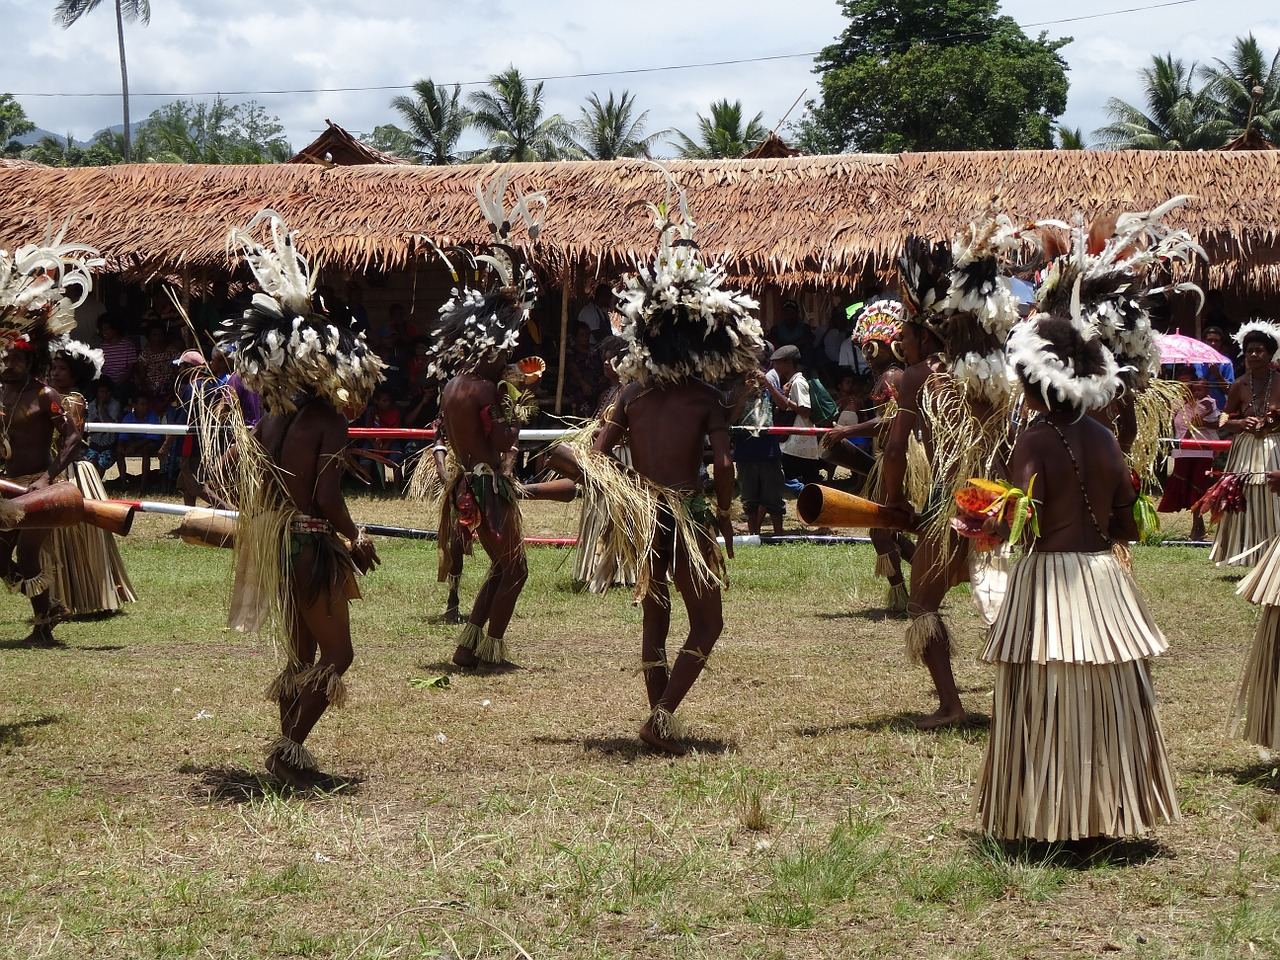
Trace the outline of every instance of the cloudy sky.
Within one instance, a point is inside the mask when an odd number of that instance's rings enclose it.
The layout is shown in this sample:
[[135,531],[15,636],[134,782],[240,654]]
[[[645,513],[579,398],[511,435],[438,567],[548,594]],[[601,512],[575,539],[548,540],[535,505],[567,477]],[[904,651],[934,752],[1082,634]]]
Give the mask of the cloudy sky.
[[[141,118],[176,94],[401,85],[422,77],[449,82],[473,82],[515,63],[527,76],[547,77],[817,51],[838,34],[844,23],[837,0],[788,0],[784,3],[743,3],[738,0],[646,0],[642,3],[585,3],[559,0],[381,0],[376,5],[339,0],[154,0],[151,25],[126,27],[134,118]],[[1103,124],[1106,97],[1138,98],[1136,71],[1153,54],[1168,51],[1192,61],[1224,56],[1232,37],[1252,30],[1270,51],[1280,47],[1280,5],[1274,0],[1197,0],[1167,8],[1028,29],[1076,38],[1063,52],[1070,65],[1071,95],[1063,123],[1090,131]],[[68,31],[52,24],[53,0],[1,0],[11,30],[0,65],[0,91],[14,92],[38,126],[82,138],[120,119],[118,66],[111,0]],[[650,130],[672,127],[691,131],[713,98],[741,99],[749,112],[762,111],[767,125],[774,125],[802,92],[817,93],[810,56],[765,63],[546,81],[548,107],[573,119],[587,94],[630,89],[649,113]],[[310,140],[328,118],[358,132],[395,119],[387,104],[396,91],[256,95],[282,121],[295,148]],[[1156,0],[1084,0],[1070,5],[1039,0],[1003,0],[1003,10],[1024,25],[1148,5]],[[45,97],[36,94],[114,92],[117,97]]]

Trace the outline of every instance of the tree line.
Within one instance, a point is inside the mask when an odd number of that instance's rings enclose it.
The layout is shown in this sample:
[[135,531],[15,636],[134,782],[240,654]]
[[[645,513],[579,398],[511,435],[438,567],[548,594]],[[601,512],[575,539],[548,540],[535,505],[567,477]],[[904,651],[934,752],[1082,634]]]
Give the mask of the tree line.
[[[1138,149],[1215,149],[1243,136],[1280,146],[1280,51],[1268,56],[1252,35],[1237,38],[1225,57],[1199,65],[1161,54],[1140,71],[1144,99],[1137,105],[1113,97],[1106,103],[1109,123],[1087,136],[1059,122],[1068,102],[1068,66],[1060,52],[1071,38],[1029,37],[1012,18],[1000,14],[999,0],[838,0],[849,25],[815,60],[820,90],[784,132],[805,153],[1071,148]],[[749,117],[740,100],[716,100],[689,133],[671,128],[649,132],[649,116],[629,90],[590,95],[574,118],[547,112],[542,82],[530,82],[512,65],[464,97],[462,89],[424,79],[388,104],[396,119],[375,127],[366,139],[377,149],[423,164],[646,157],[666,147],[680,157],[707,159],[741,157],[768,136],[761,112]],[[67,138],[47,138],[25,149],[14,140],[35,128],[12,97],[0,94],[0,150],[51,165],[107,164],[130,158],[163,162],[241,163],[276,162],[292,154],[279,121],[257,104],[173,102],[152,113],[130,141],[123,23],[150,20],[148,0],[115,0],[125,122],[124,133],[103,132],[86,148]],[[58,0],[55,21],[68,28],[101,0]],[[469,131],[485,145],[463,150]]]

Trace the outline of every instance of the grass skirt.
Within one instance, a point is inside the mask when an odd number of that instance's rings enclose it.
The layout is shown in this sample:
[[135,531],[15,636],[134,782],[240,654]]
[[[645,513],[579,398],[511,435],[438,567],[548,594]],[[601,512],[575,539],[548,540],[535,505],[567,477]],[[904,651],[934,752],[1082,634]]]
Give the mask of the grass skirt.
[[1249,434],[1239,434],[1234,439],[1227,459],[1226,472],[1250,474],[1244,480],[1245,510],[1240,513],[1223,514],[1209,559],[1220,566],[1251,566],[1257,563],[1262,546],[1280,534],[1280,499],[1271,493],[1266,484],[1265,472],[1280,470],[1280,434],[1272,433],[1260,437]]
[[1257,565],[1239,585],[1237,592],[1249,602],[1262,605],[1262,612],[1247,659],[1236,705],[1237,715],[1243,718],[1242,737],[1248,742],[1273,750],[1280,750],[1280,539],[1275,539],[1266,550]]
[[[118,611],[124,603],[137,600],[113,535],[84,522],[73,526],[53,529],[42,551],[42,566],[50,579],[51,598],[65,605],[73,615]],[[74,483],[86,500],[104,500],[108,497],[93,463],[82,460],[71,464],[64,479]]]
[[1136,836],[1179,817],[1176,793],[1145,659],[1168,648],[1127,572],[1110,552],[1100,553],[1031,553],[1015,563],[1008,594],[982,658],[997,665],[990,740],[979,778],[978,809],[984,831],[1005,840],[1065,841],[1097,836]]
[[[590,593],[605,593],[610,586],[635,586],[638,575],[633,565],[617,552],[605,550],[602,541],[607,535],[606,528],[610,520],[607,508],[597,497],[582,500],[579,519],[573,578],[577,582],[586,584]],[[625,468],[631,465],[629,451],[624,445],[614,449],[614,455]]]

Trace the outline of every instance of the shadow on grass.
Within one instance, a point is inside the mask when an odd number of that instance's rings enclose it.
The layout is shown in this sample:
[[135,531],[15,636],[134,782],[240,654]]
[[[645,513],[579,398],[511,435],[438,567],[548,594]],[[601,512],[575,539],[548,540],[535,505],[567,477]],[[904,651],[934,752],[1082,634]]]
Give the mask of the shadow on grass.
[[[461,667],[449,660],[418,663],[418,669],[425,672],[440,673],[455,677],[466,677],[513,673],[529,669],[520,664],[505,661],[501,664],[470,667]],[[546,668],[532,668],[536,672]]]
[[799,727],[794,730],[798,736],[809,738],[828,736],[851,731],[876,732],[916,732],[924,734],[954,735],[966,740],[976,741],[983,738],[990,727],[990,718],[987,714],[968,712],[963,723],[929,731],[920,731],[916,726],[916,721],[923,719],[925,714],[913,711],[903,711],[860,720],[852,720],[833,724]]
[[1238,784],[1265,789],[1280,793],[1280,758],[1268,762],[1260,761],[1245,767],[1225,768],[1208,768],[1202,772],[1228,777]]
[[178,773],[197,778],[191,789],[194,798],[201,802],[237,805],[274,797],[296,797],[312,799],[325,799],[332,796],[348,795],[358,792],[365,778],[361,776],[329,775],[310,789],[298,790],[278,782],[266,774],[231,766],[208,766],[186,763],[178,767]]
[[125,611],[122,609],[102,611],[90,613],[73,614],[67,618],[69,621],[79,623],[100,623],[109,621],[124,615]]
[[907,623],[909,619],[907,613],[895,613],[879,608],[864,608],[856,610],[841,612],[820,612],[814,615],[816,619],[837,621],[851,619],[863,620],[875,623]]
[[977,858],[1031,867],[1047,867],[1080,871],[1103,868],[1119,868],[1139,866],[1157,859],[1173,859],[1177,855],[1171,848],[1152,838],[1119,839],[1102,837],[1054,843],[1035,841],[1001,841],[985,835],[968,831],[971,850]]
[[1220,582],[1231,583],[1237,583],[1243,580],[1248,572],[1242,573],[1225,574],[1217,578]]
[[61,716],[46,714],[38,717],[7,723],[0,723],[0,748],[11,748],[25,745],[29,742],[25,731],[50,725],[61,721]]
[[[548,736],[534,736],[531,741],[542,745],[579,747],[586,751],[619,758],[629,762],[645,757],[680,759],[649,747],[637,737],[611,736],[556,737]],[[737,744],[716,738],[682,737],[679,742],[691,752],[714,755],[738,751]]]

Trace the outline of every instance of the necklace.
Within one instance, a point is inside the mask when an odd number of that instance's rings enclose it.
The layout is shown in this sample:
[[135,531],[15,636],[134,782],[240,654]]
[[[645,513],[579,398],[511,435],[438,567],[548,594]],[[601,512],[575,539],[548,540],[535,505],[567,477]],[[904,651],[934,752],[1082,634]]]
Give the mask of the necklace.
[[18,389],[12,404],[14,409],[10,409],[10,403],[0,401],[0,454],[0,467],[6,465],[11,455],[10,430],[17,417],[18,409],[31,381],[29,376]]
[[1099,524],[1085,485],[1082,472],[1072,447],[1058,426],[1043,415],[1037,417],[1037,422],[1043,423],[1050,427],[1060,440],[1071,461],[1078,485],[1085,507],[1095,531],[1103,542],[1109,545],[1113,542],[1111,537],[1103,531]]
[[1248,411],[1256,416],[1265,416],[1270,402],[1272,381],[1274,371],[1269,365],[1267,377],[1261,395],[1256,388],[1256,378],[1254,374],[1250,373],[1250,385],[1252,393]]

